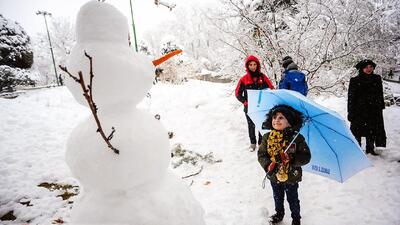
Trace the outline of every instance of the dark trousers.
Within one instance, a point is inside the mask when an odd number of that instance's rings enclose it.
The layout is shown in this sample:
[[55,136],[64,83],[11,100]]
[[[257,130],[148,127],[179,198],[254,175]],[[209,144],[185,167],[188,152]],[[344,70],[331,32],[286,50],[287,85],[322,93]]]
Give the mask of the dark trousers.
[[[248,115],[246,113],[246,117],[248,125],[248,131],[251,145],[252,144],[256,144],[257,142],[255,132],[256,128],[255,125]],[[258,132],[258,144],[260,145],[262,140],[262,136],[261,133]]]
[[[372,136],[367,136],[366,139],[366,150],[369,151],[373,151],[375,147],[374,142],[375,144],[375,138]],[[355,137],[361,147],[361,136],[355,136]]]
[[284,197],[286,192],[286,194],[288,203],[289,203],[290,208],[291,212],[291,216],[293,220],[299,220],[301,219],[300,212],[300,202],[298,198],[298,187],[299,187],[298,183],[276,183],[271,181],[271,184],[273,192],[273,196],[275,205],[275,212],[283,215],[285,214],[284,207]]

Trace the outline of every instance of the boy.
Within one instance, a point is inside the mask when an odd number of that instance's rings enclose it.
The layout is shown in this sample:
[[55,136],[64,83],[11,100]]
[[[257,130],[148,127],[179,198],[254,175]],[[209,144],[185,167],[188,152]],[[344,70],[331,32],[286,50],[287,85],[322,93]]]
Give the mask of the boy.
[[284,208],[284,198],[285,192],[290,207],[292,220],[292,225],[300,225],[300,202],[298,198],[298,182],[300,182],[302,177],[302,171],[301,167],[309,162],[311,158],[311,154],[303,136],[299,132],[303,123],[303,119],[301,113],[289,106],[285,105],[277,105],[270,110],[262,127],[272,130],[263,136],[262,141],[258,153],[258,161],[265,171],[272,187],[276,213],[268,219],[273,224],[282,221],[285,213]]

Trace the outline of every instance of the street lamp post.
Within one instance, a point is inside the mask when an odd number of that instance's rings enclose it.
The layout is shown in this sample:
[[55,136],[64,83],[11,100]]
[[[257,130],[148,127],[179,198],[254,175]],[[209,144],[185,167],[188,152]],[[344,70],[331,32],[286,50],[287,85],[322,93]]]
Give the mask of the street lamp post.
[[133,32],[135,44],[135,48],[136,52],[138,52],[138,48],[137,44],[136,33],[134,21],[133,12],[132,4],[132,0],[130,0],[130,4],[131,16],[132,22]]
[[57,73],[56,65],[53,50],[51,40],[49,32],[47,23],[46,16],[51,16],[52,14],[48,12],[44,11],[37,11],[36,14],[39,15],[43,15],[46,27],[47,34],[49,42],[51,54],[53,63],[54,69],[57,85],[60,86],[59,79]]

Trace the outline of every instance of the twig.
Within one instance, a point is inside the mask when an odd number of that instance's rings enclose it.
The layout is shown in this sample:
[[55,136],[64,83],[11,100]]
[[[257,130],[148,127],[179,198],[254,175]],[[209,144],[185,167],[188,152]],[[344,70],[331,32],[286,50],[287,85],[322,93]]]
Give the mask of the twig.
[[112,131],[107,137],[105,133],[104,132],[99,119],[97,113],[98,108],[93,100],[92,88],[94,73],[93,75],[92,57],[85,52],[85,56],[89,59],[90,63],[90,83],[87,87],[84,81],[82,71],[78,71],[79,78],[78,78],[70,73],[67,68],[60,65],[59,64],[60,69],[69,75],[75,81],[79,83],[83,91],[83,94],[91,110],[95,120],[98,128],[96,132],[99,132],[109,148],[116,154],[119,154],[119,150],[114,147],[113,146],[110,141],[113,137],[115,132],[115,128],[113,127],[112,126]]
[[87,58],[89,58],[90,64],[90,83],[88,87],[88,88],[90,91],[90,100],[94,103],[93,99],[92,90],[92,83],[94,75],[93,72],[92,57],[86,53],[86,50],[84,53]]
[[201,166],[200,170],[197,172],[192,174],[186,175],[188,176],[183,176],[182,179],[185,179],[190,177],[195,176],[201,173],[203,169],[203,166]]

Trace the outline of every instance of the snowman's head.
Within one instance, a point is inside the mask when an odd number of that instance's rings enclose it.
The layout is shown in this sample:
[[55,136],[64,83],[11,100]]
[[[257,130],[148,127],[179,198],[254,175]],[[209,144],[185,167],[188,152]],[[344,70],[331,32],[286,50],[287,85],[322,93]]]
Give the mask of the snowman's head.
[[[128,25],[127,20],[123,14],[114,7],[106,3],[95,1],[91,1],[82,6],[78,14],[76,24],[77,42],[72,50],[67,64],[67,68],[72,75],[78,77],[78,72],[81,71],[86,85],[90,83],[90,60],[85,56],[85,52],[92,57],[93,80],[92,91],[94,101],[100,109],[114,104],[135,105],[140,102],[151,87],[154,74],[154,67],[150,59],[143,55],[136,53],[128,46]],[[82,104],[87,106],[87,102],[83,96],[83,91],[80,85],[71,79],[67,79],[65,83],[77,101]]]
[[77,16],[76,25],[77,43],[98,41],[103,42],[116,42],[128,45],[129,43],[128,36],[129,32],[129,28],[127,20],[125,16],[117,9],[113,6],[109,4],[103,2],[95,1],[90,1],[81,7]]

